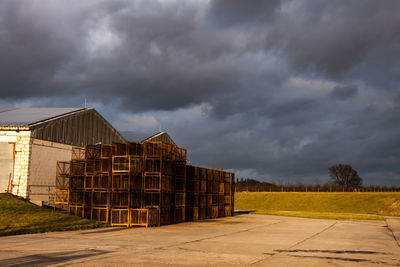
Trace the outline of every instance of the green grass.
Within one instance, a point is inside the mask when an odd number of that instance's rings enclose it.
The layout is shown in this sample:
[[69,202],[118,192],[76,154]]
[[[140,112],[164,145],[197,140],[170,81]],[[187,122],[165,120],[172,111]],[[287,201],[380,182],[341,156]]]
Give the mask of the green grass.
[[240,210],[253,210],[257,214],[265,214],[327,219],[358,219],[383,220],[382,215],[393,216],[400,216],[400,193],[324,193],[302,193],[290,192],[278,193],[254,192],[250,193],[244,192],[235,193],[235,209]]
[[18,198],[9,194],[2,194],[0,196],[0,236],[37,233],[53,231],[60,231],[86,229],[101,227],[105,224],[99,222],[69,215],[65,213],[47,208],[40,207]]

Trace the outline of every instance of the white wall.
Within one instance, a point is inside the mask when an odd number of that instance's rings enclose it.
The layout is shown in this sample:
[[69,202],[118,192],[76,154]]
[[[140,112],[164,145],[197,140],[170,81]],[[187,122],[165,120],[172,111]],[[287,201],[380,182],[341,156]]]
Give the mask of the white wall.
[[10,178],[12,178],[13,171],[14,167],[14,145],[13,143],[5,142],[0,142],[0,193],[6,192],[9,188],[10,184]]
[[56,167],[57,161],[67,161],[71,160],[72,146],[38,139],[32,138],[31,145],[30,165],[29,174],[29,199],[36,201],[43,201],[47,204],[51,204],[54,196],[54,189],[56,173]]
[[27,196],[29,169],[30,154],[31,140],[31,131],[0,131],[0,142],[6,142],[14,144],[14,172],[12,178],[12,193],[26,198]]

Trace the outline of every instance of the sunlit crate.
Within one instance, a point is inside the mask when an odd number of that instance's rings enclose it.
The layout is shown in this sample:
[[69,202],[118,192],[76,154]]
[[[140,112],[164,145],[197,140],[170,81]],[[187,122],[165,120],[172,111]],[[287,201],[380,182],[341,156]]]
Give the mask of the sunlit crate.
[[71,163],[70,172],[71,176],[76,175],[84,175],[85,171],[85,164],[86,164],[85,160],[77,159],[75,159],[71,161]]
[[56,172],[56,177],[69,177],[70,175],[70,171],[71,161],[57,161]]
[[83,205],[85,202],[84,191],[70,191],[69,196],[69,204],[74,205]]
[[88,174],[84,176],[84,189],[88,190],[89,189],[93,189],[93,176],[95,175],[88,175]]
[[161,225],[160,216],[160,210],[158,209],[148,209],[148,226],[150,227],[159,226]]
[[167,160],[171,160],[171,161],[175,160],[175,146],[170,144],[164,143],[162,143],[162,158]]
[[124,207],[128,208],[129,206],[129,192],[121,191],[113,191],[115,192],[111,192],[111,201],[110,205],[113,207]]
[[91,192],[86,192],[91,194],[91,205],[94,206],[103,206],[101,207],[109,206],[110,204],[110,193],[106,191],[93,191]]
[[111,188],[111,178],[109,174],[105,174],[99,173],[101,174],[95,174],[92,176],[93,180],[92,188],[95,190],[106,190],[110,188]]
[[225,183],[223,182],[221,183],[220,181],[219,186],[219,194],[224,194],[225,190]]
[[109,221],[109,208],[107,207],[91,207],[91,213],[92,211],[91,218],[91,219],[99,221],[104,223],[108,223]]
[[231,205],[231,196],[229,195],[224,195],[224,204],[227,205]]
[[148,217],[148,209],[131,209],[129,210],[130,214],[130,226],[143,226],[147,227],[148,225],[149,218]]
[[144,171],[147,172],[161,172],[161,168],[162,160],[158,158],[146,158],[144,161]]
[[111,179],[112,180],[111,185],[112,190],[129,190],[130,187],[131,177],[129,173],[128,174],[122,173],[113,173]]
[[61,189],[55,189],[55,193],[54,204],[58,205],[59,204],[69,204],[69,190]]
[[82,205],[69,205],[68,208],[68,213],[71,215],[75,216],[84,217],[84,206]]
[[143,143],[144,149],[144,155],[147,157],[162,157],[162,143],[160,142],[145,142]]
[[72,147],[71,159],[74,160],[85,160],[85,147],[79,147],[73,146],[75,147]]
[[140,174],[142,171],[142,160],[143,159],[132,156],[113,156],[112,159],[112,172],[115,173],[131,173]]
[[110,224],[114,226],[129,226],[129,209],[110,209],[110,215],[111,219],[110,220]]
[[187,153],[186,149],[178,148],[176,148],[175,151],[175,160],[178,162],[186,163],[187,157]]
[[69,189],[70,185],[70,177],[60,176],[62,177],[56,177],[55,188],[58,189],[65,189],[63,190]]
[[225,206],[224,208],[225,212],[224,210],[224,216],[232,216],[231,210],[231,206],[229,205],[227,206]]
[[142,143],[134,142],[129,142],[128,145],[128,155],[135,156],[143,156],[144,148]]
[[128,156],[129,154],[129,143],[119,143],[115,142],[114,144],[113,142],[113,153],[112,151],[113,156]]
[[101,146],[99,145],[86,145],[85,148],[85,158],[86,160],[91,159],[97,159],[101,157]]
[[82,190],[84,189],[84,185],[85,177],[84,175],[72,175],[70,179],[70,186],[71,190]]
[[163,175],[167,175],[170,176],[174,175],[173,164],[173,162],[168,160],[162,160],[161,165],[161,171]]
[[161,173],[144,173],[144,186],[143,186],[145,191],[160,191],[162,182],[161,181]]

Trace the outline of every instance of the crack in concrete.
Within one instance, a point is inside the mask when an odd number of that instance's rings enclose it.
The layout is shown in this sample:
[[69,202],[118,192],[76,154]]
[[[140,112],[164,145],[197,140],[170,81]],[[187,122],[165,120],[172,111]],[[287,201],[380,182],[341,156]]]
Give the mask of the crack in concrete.
[[[337,221],[335,222],[329,226],[314,234],[302,240],[287,248],[284,250],[289,250],[296,246],[305,242],[313,238],[330,229],[337,224]],[[259,263],[268,259],[276,255],[283,253],[283,251],[275,253],[269,253],[273,255],[268,255],[268,257],[263,257],[265,258],[260,259],[249,264],[249,265],[253,265]]]
[[157,249],[161,250],[173,247],[184,245],[192,243],[195,243],[203,241],[217,238],[227,236],[229,236],[241,233],[250,231],[257,228],[266,227],[277,224],[283,222],[281,221],[277,221],[279,222],[272,223],[265,225],[260,225],[242,230],[234,232],[224,233],[226,234],[217,235],[209,237],[202,238],[194,240],[183,242],[182,242],[168,246],[161,247],[155,248],[153,249]]
[[396,243],[399,248],[400,248],[400,242],[397,238],[392,229],[389,225],[386,219],[385,223],[386,221],[386,227],[391,234]]

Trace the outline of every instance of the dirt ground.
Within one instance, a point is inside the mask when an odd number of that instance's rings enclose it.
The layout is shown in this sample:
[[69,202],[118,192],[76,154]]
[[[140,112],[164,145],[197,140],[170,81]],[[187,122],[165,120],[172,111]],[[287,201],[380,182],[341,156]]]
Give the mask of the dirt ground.
[[0,266],[64,266],[68,265],[77,266],[199,266],[228,266],[232,265],[249,266],[364,266],[400,266],[400,218],[388,218],[387,222],[381,221],[346,221],[311,219],[262,215],[243,214],[232,217],[172,225],[156,228],[106,228],[91,230],[37,234],[5,237],[0,238]]

